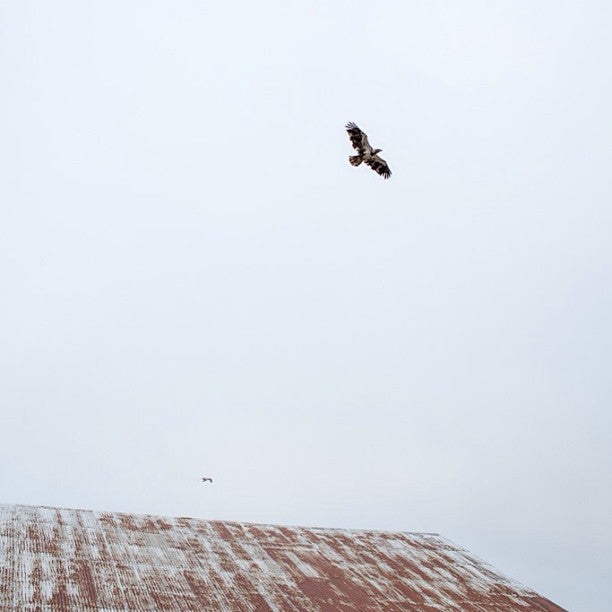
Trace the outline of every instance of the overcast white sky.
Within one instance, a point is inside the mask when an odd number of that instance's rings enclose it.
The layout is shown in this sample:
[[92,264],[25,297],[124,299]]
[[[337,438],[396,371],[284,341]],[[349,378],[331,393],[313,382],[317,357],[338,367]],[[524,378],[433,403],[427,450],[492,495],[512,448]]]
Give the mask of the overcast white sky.
[[[612,600],[611,280],[612,7],[609,2],[441,1],[58,1],[0,1],[0,246],[1,502],[288,524],[439,532],[561,605],[576,611],[605,611]],[[352,119],[365,130],[394,171],[390,181],[347,163],[351,150],[343,125]]]

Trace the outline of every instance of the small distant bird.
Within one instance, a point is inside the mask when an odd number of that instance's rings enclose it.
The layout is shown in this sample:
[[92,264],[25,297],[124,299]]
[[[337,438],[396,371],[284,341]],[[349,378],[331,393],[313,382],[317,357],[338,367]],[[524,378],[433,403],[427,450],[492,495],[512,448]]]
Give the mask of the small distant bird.
[[202,480],[202,482],[211,482],[212,484],[213,480],[213,479],[208,477],[204,477],[200,480]]
[[391,171],[385,160],[384,160],[377,155],[383,149],[375,149],[369,144],[367,136],[354,122],[348,122],[345,127],[349,135],[353,148],[357,150],[358,155],[348,157],[350,162],[354,166],[358,166],[363,162],[375,171],[385,179],[388,179],[391,175]]

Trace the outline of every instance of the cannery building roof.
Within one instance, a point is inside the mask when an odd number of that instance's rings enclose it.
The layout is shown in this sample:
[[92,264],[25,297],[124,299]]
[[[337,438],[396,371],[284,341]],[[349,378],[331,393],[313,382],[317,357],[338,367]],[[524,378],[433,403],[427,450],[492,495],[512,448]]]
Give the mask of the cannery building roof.
[[382,531],[292,527],[43,507],[0,505],[0,610],[137,610],[344,611],[513,611],[560,611],[564,610],[532,590],[506,578],[479,559],[439,535]]

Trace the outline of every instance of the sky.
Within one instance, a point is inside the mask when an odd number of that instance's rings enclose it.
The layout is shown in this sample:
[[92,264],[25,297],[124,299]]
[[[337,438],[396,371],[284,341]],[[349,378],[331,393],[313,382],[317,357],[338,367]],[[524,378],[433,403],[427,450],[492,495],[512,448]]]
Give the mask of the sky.
[[[0,167],[0,410],[0,502],[293,525],[437,532],[573,612],[605,611],[612,599],[612,435],[612,282],[611,209],[612,7],[608,2],[383,0],[175,2],[0,1]],[[356,121],[392,168],[390,181],[348,163],[352,150],[343,124]]]

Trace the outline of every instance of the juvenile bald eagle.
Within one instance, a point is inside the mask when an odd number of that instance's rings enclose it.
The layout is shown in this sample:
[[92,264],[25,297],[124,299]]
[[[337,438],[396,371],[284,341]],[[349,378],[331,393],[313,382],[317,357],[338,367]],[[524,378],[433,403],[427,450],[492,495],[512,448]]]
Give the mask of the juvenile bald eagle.
[[349,122],[345,126],[353,147],[357,150],[358,155],[348,157],[350,162],[354,166],[359,166],[363,161],[386,180],[391,176],[391,171],[385,161],[377,155],[383,149],[375,149],[369,144],[367,136],[355,123]]
[[213,481],[213,479],[208,477],[203,477],[202,480],[202,482],[207,482],[207,481],[212,483]]

